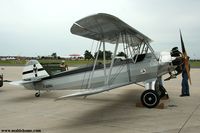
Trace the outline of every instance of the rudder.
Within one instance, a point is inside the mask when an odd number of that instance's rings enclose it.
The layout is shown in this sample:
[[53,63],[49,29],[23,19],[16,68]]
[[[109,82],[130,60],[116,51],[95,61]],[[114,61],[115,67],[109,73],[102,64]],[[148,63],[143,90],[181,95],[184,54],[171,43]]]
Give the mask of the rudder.
[[31,61],[27,62],[23,70],[22,77],[23,80],[35,80],[40,79],[45,77],[49,77],[49,75],[40,63],[36,60],[29,60]]

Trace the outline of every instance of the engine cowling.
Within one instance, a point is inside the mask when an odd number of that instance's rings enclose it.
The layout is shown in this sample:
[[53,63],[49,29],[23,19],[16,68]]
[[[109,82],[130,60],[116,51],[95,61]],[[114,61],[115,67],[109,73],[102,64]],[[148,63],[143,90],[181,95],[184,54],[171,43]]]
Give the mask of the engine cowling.
[[175,74],[177,75],[181,73],[182,71],[182,67],[181,66],[183,63],[183,59],[182,54],[178,49],[178,47],[174,47],[174,49],[173,47],[170,53],[172,57],[176,57],[175,58],[172,62],[172,65],[175,66],[176,66],[175,69],[177,73]]

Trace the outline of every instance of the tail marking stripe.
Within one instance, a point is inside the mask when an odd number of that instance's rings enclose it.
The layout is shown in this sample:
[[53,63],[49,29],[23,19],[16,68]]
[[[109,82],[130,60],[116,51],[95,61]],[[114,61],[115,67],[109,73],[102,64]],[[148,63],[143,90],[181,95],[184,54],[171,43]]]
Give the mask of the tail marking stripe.
[[[33,70],[28,70],[30,71],[26,71],[22,73],[23,75],[27,74],[32,73],[35,71]],[[37,69],[37,71],[43,71],[44,69],[45,68],[41,68]]]

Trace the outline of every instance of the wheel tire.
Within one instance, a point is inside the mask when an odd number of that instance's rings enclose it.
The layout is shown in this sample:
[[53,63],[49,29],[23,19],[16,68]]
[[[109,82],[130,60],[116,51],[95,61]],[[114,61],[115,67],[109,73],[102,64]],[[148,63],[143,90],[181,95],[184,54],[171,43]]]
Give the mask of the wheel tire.
[[4,86],[3,85],[3,75],[0,75],[0,87]]
[[38,91],[36,94],[35,92],[35,97],[40,97],[40,93]]
[[152,108],[156,107],[159,103],[160,102],[160,98],[156,91],[152,90],[147,90],[143,92],[141,96],[141,101],[144,106],[148,108]]

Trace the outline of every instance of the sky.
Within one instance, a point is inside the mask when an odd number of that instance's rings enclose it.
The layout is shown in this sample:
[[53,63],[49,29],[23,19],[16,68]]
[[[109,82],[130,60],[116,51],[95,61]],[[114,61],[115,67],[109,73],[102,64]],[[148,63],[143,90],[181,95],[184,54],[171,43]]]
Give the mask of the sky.
[[200,0],[0,0],[0,56],[14,55],[15,56],[45,56],[50,55],[55,52],[60,56],[67,56],[70,54],[79,54],[83,55],[85,50],[91,50],[93,41],[89,39],[74,35],[70,33],[70,29],[74,22],[84,17],[98,13],[107,13],[116,16],[125,22],[153,40],[151,44],[155,51],[169,51],[174,47],[178,46],[180,49],[180,45],[179,29],[181,29],[188,55],[193,59],[200,58],[200,13]]

